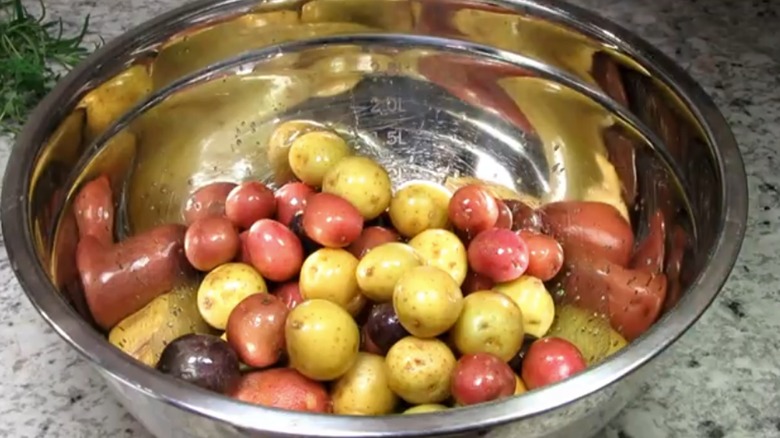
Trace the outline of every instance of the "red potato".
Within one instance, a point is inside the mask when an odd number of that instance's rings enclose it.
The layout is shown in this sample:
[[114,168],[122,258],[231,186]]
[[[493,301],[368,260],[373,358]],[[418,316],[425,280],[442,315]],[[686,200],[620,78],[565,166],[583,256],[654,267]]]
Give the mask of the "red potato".
[[611,326],[629,341],[634,340],[648,329],[657,319],[661,312],[666,297],[667,281],[665,274],[656,274],[641,270],[630,270],[592,254],[576,253],[567,253],[567,272],[563,279],[563,286],[567,296],[575,298],[579,306],[594,311],[600,311],[603,301],[602,294],[606,293]]
[[564,251],[560,244],[553,238],[536,232],[525,230],[520,230],[517,234],[525,241],[529,251],[529,261],[526,273],[544,281],[548,281],[555,277],[560,271],[564,262]]
[[517,385],[515,375],[507,363],[492,354],[484,353],[463,355],[458,361],[455,368],[451,385],[451,393],[458,404],[464,406],[487,402],[510,396],[514,394]]
[[666,225],[663,213],[659,208],[653,215],[650,220],[648,233],[644,240],[639,244],[633,256],[629,265],[631,269],[641,269],[653,273],[663,273],[665,254]]
[[364,228],[359,237],[347,247],[347,252],[348,251],[357,258],[360,259],[368,253],[373,248],[386,243],[395,242],[399,242],[401,239],[397,232],[390,229],[378,226]]
[[192,193],[186,202],[183,211],[184,222],[189,225],[202,218],[213,216],[221,217],[225,216],[225,206],[226,200],[230,192],[236,187],[236,183],[222,182],[215,182],[202,187]]
[[252,367],[263,368],[277,363],[285,351],[285,343],[284,330],[288,309],[284,302],[272,294],[255,294],[247,297],[243,300],[231,311],[226,328],[227,340],[230,345],[236,352],[243,363]]
[[473,271],[469,271],[461,287],[464,296],[477,291],[491,290],[495,284],[491,279],[483,275]]
[[329,193],[318,193],[308,198],[306,207],[303,214],[303,227],[307,235],[316,242],[328,248],[343,248],[355,241],[361,234],[363,227],[363,217],[353,205],[343,198]]
[[289,226],[294,217],[304,211],[308,198],[316,192],[313,188],[301,182],[293,182],[284,185],[275,192],[277,208],[276,216],[278,221],[285,225]]
[[561,381],[585,369],[587,365],[579,350],[571,343],[561,338],[552,337],[543,338],[533,342],[524,357],[522,367],[522,380],[530,391],[535,389]]
[[252,372],[243,376],[232,395],[236,399],[249,403],[281,409],[297,411],[320,413],[330,413],[332,409],[331,400],[323,384],[305,377],[293,369],[289,368],[279,368],[263,371]]
[[238,227],[242,229],[247,229],[251,227],[253,223],[261,219],[272,218],[276,212],[277,206],[277,202],[273,191],[263,184],[256,181],[245,182],[231,190],[226,199],[225,204],[225,215],[229,219]]
[[572,251],[580,251],[598,255],[620,266],[624,267],[628,265],[634,245],[634,236],[630,225],[623,217],[617,209],[607,203],[584,201],[566,201],[547,204],[540,208],[541,215],[545,230],[545,234],[549,234],[560,242],[566,254]]
[[263,219],[254,223],[250,229],[247,239],[247,244],[252,264],[264,278],[279,282],[289,280],[297,275],[300,270],[304,258],[303,249],[300,240],[291,230],[279,222],[269,219]]
[[104,329],[110,329],[123,319],[139,310],[158,296],[169,291],[184,281],[191,271],[184,253],[185,228],[180,225],[164,225],[132,237],[115,245],[103,245],[92,236],[87,236],[78,243],[76,261],[88,306],[97,324]]
[[512,229],[516,231],[521,230],[539,231],[543,227],[542,219],[539,212],[521,201],[515,200],[502,200],[512,213]]
[[493,228],[477,235],[470,243],[468,249],[468,262],[472,270],[487,277],[496,283],[511,281],[521,277],[528,267],[529,255],[527,245],[518,235],[510,230]]
[[237,256],[241,248],[241,240],[232,222],[224,217],[204,217],[194,222],[187,230],[185,235],[184,246],[186,256],[191,265],[201,271],[210,271],[218,266],[231,261]]
[[80,190],[74,201],[74,210],[80,238],[88,235],[92,236],[105,246],[114,243],[114,226],[115,210],[112,191],[108,177],[101,176],[84,185]]
[[448,207],[448,213],[450,220],[455,227],[471,235],[475,235],[479,233],[495,226],[499,215],[498,205],[495,199],[481,185],[470,184],[460,188],[455,192],[450,200]]
[[498,217],[495,226],[496,228],[513,229],[513,214],[511,210],[506,203],[501,200],[497,198],[495,200],[497,204],[498,212]]
[[298,281],[290,281],[279,286],[271,293],[277,297],[287,306],[288,310],[291,310],[304,301],[300,291],[300,289]]

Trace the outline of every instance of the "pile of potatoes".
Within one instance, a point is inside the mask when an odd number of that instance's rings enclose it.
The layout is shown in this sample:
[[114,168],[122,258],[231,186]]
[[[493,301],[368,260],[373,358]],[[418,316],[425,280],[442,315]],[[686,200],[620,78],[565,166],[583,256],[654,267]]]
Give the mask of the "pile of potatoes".
[[427,181],[410,181],[394,189],[387,171],[371,158],[354,155],[347,142],[330,129],[300,120],[279,125],[270,140],[269,161],[295,179],[275,189],[259,181],[215,182],[194,190],[183,209],[181,223],[160,226],[115,243],[114,238],[114,199],[105,176],[88,182],[73,200],[80,237],[76,259],[87,304],[97,326],[109,332],[109,341],[135,358],[167,374],[249,403],[292,410],[357,415],[426,412],[505,398],[563,380],[610,355],[644,331],[658,317],[665,292],[665,279],[636,267],[633,231],[620,212],[608,204],[578,201],[555,202],[535,208],[477,181],[465,182],[452,189]]

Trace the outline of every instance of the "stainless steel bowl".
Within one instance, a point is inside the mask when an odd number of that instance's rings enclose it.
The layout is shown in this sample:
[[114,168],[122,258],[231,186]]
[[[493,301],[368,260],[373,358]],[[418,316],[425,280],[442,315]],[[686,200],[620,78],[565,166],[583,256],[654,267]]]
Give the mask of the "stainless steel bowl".
[[[109,43],[67,76],[34,112],[13,149],[2,192],[2,224],[8,252],[19,281],[38,311],[64,339],[90,360],[128,410],[157,436],[312,436],[477,436],[514,437],[592,436],[626,405],[650,369],[647,365],[698,320],[728,276],[742,243],[747,209],[746,178],[737,146],[721,114],[694,81],[658,51],[619,27],[581,9],[557,1],[399,0],[227,1],[193,3],[145,24]],[[313,415],[259,408],[184,385],[132,360],[111,345],[90,323],[74,268],[75,233],[70,202],[82,182],[98,173],[108,173],[121,202],[119,234],[126,235],[166,221],[179,221],[181,204],[193,187],[213,180],[259,178],[278,184],[286,173],[265,144],[276,122],[302,117],[328,124],[350,138],[360,150],[387,165],[397,184],[416,178],[456,184],[450,177],[475,177],[521,192],[526,201],[542,203],[565,199],[599,200],[616,206],[630,219],[639,238],[646,236],[651,216],[659,210],[665,219],[669,297],[665,313],[655,326],[621,352],[570,380],[516,398],[434,414],[372,418]]]

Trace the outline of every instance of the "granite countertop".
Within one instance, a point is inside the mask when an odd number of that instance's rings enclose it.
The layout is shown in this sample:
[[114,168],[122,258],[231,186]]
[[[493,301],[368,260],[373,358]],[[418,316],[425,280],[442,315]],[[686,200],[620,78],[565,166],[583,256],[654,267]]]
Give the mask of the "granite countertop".
[[[751,197],[748,230],[741,255],[726,288],[703,317],[660,361],[659,372],[645,390],[603,433],[603,438],[780,437],[780,295],[777,291],[780,279],[780,174],[776,166],[780,165],[780,47],[776,27],[780,20],[780,6],[771,0],[576,0],[622,24],[660,47],[688,70],[714,98],[729,121],[740,144],[747,169]],[[5,251],[0,251],[0,358],[4,366],[0,367],[0,437],[149,437],[148,433],[117,403],[93,369],[47,326],[24,296],[10,268]],[[50,16],[62,16],[72,29],[84,15],[91,14],[93,30],[107,40],[141,22],[184,2],[179,0],[44,0]],[[12,139],[0,137],[0,163],[5,169]]]

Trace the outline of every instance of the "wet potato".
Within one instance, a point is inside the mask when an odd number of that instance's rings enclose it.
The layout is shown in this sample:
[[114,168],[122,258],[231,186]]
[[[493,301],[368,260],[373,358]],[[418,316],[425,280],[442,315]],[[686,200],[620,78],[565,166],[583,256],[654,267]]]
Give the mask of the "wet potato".
[[450,394],[451,377],[456,365],[456,360],[450,348],[443,342],[437,339],[421,339],[409,336],[399,341],[389,351],[385,359],[387,367],[388,383],[393,392],[409,403],[416,404],[424,404],[439,403],[449,398]]
[[418,252],[427,266],[432,266],[440,269],[448,273],[458,285],[462,285],[466,277],[468,270],[467,250],[459,238],[453,233],[449,231],[440,229],[429,229],[418,234],[409,241],[409,245]]
[[450,275],[436,267],[421,266],[407,271],[399,280],[394,288],[393,299],[393,306],[403,327],[413,335],[422,338],[429,338],[437,336],[449,330],[455,323],[460,315],[463,304],[462,292]]
[[216,329],[225,329],[231,312],[243,299],[251,295],[261,293],[267,293],[267,287],[264,279],[253,267],[240,263],[229,263],[220,266],[208,273],[203,280],[198,290],[197,299],[199,311],[204,320]]
[[341,160],[350,154],[350,149],[346,142],[338,135],[329,131],[313,131],[297,137],[292,143],[289,150],[289,164],[294,175],[303,182],[314,187],[320,187],[327,172]]
[[389,387],[384,357],[378,355],[361,352],[348,372],[336,381],[331,392],[333,404],[333,413],[347,415],[384,415],[392,413],[398,403],[398,398]]
[[325,381],[337,379],[347,373],[357,359],[360,343],[360,331],[352,316],[340,306],[329,301],[321,299],[311,299],[299,305],[289,313],[285,327],[285,334],[290,366],[312,380]]
[[542,281],[537,278],[525,275],[511,282],[496,284],[492,289],[509,297],[517,306],[522,311],[524,332],[537,338],[544,336],[549,331],[555,316],[555,307],[553,299]]
[[370,158],[358,156],[345,157],[334,165],[324,176],[322,191],[326,193],[331,193],[339,196],[347,200],[359,210],[365,220],[371,220],[379,216],[389,207],[392,194],[390,178],[385,170]]
[[442,186],[426,182],[414,182],[403,187],[395,193],[390,203],[389,212],[392,224],[401,235],[410,238],[426,230],[436,228],[445,229],[449,226],[448,207],[451,195],[449,191]]
[[355,274],[358,264],[358,260],[346,250],[323,248],[315,252],[306,258],[301,268],[299,282],[301,295],[305,300],[318,299],[325,299],[333,302],[345,309],[356,299],[360,292]]
[[422,265],[422,259],[412,246],[397,242],[391,242],[376,247],[362,258],[357,266],[356,276],[358,285],[363,293],[374,302],[386,302],[392,300],[394,288],[400,277],[413,268]]
[[463,303],[463,309],[457,321],[450,332],[453,341],[459,352],[466,355],[488,353],[497,357],[506,362],[516,355],[522,346],[524,337],[524,317],[519,307],[508,297],[498,292],[488,291],[477,291],[464,298]]

